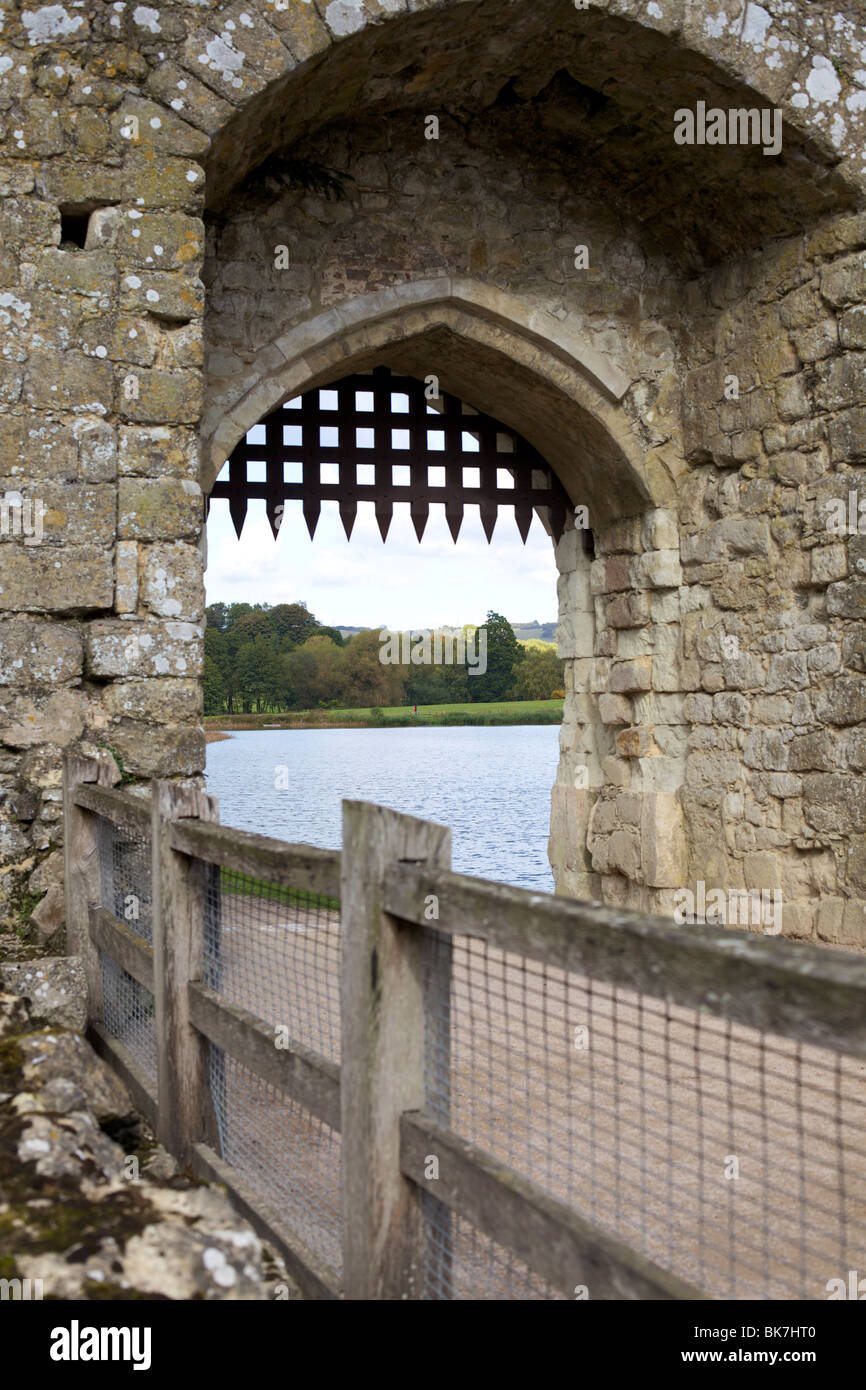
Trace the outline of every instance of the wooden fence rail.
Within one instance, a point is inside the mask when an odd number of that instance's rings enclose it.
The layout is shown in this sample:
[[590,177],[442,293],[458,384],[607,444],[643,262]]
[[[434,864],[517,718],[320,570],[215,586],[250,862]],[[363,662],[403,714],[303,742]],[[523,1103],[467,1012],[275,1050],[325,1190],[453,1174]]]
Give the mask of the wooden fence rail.
[[[448,1058],[450,941],[462,936],[484,940],[498,949],[808,1043],[866,1057],[866,960],[716,928],[679,929],[663,920],[517,890],[451,872],[449,830],[363,802],[344,802],[343,853],[284,843],[218,825],[215,801],[193,785],[154,781],[148,797],[111,786],[114,767],[105,761],[68,756],[64,776],[67,924],[70,949],[86,963],[90,1033],[97,1049],[119,1074],[169,1150],[197,1175],[223,1183],[239,1208],[280,1251],[308,1297],[422,1298],[427,1251],[426,1164],[435,1154],[439,1170],[435,1196],[442,1209],[464,1218],[568,1297],[581,1284],[601,1298],[701,1298],[702,1290],[584,1219],[534,1181],[466,1140],[425,1111],[425,1026],[438,1028],[437,1047]],[[229,999],[207,980],[203,963],[206,883],[214,868],[341,903],[340,1064],[292,1038],[275,1046],[275,1022]],[[341,1137],[342,1270],[338,1272],[287,1221],[277,1201],[223,1155],[209,1071],[211,1048],[219,1049]],[[151,843],[152,944],[102,902],[99,869],[100,825],[120,826]],[[110,958],[152,998],[157,1064],[155,1085],[126,1043],[105,1028],[102,963]],[[435,1019],[426,1023],[421,938],[436,902],[435,928],[445,946]]]

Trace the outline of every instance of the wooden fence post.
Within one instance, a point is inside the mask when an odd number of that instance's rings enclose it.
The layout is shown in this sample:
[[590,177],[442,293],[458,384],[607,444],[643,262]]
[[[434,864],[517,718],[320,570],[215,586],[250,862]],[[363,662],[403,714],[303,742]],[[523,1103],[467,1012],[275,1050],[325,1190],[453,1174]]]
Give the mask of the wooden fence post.
[[384,869],[402,859],[442,868],[450,868],[451,830],[368,803],[344,801],[341,873],[342,972],[341,988],[342,1046],[341,1056],[343,1245],[345,1297],[352,1299],[420,1298],[424,1239],[421,1192],[400,1173],[399,1119],[402,1111],[424,1109],[424,1020],[420,930],[385,913],[382,905]]
[[64,880],[67,950],[82,958],[87,984],[87,1022],[101,1018],[102,1000],[102,980],[100,954],[91,937],[89,919],[90,905],[99,906],[101,898],[98,832],[99,817],[75,804],[75,791],[84,782],[106,787],[114,785],[120,775],[113,760],[67,753],[63,768]]
[[184,1165],[191,1161],[193,1144],[211,1136],[207,1043],[190,1022],[188,983],[201,978],[203,942],[205,865],[173,849],[169,839],[169,821],[187,817],[218,821],[218,802],[198,788],[188,784],[155,780],[152,784],[153,928],[155,1016],[157,1052],[158,1139]]

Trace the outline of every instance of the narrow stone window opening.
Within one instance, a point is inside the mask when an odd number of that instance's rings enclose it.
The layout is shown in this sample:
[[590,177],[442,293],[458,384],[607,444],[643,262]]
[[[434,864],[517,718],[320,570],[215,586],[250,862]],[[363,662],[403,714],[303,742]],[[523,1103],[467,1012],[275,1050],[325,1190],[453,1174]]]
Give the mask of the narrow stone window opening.
[[91,213],[90,211],[68,210],[61,209],[61,226],[60,249],[73,251],[85,248]]

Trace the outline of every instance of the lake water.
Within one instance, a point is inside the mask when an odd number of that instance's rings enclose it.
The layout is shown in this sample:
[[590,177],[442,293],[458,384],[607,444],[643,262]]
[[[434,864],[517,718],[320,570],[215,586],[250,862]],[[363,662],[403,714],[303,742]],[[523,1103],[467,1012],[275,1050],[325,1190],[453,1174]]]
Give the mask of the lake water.
[[[464,727],[439,728],[236,731],[228,740],[207,745],[208,790],[219,799],[221,823],[287,840],[338,849],[341,842],[341,800],[365,799],[452,827],[452,867],[458,871],[541,891],[554,891],[547,855],[550,797],[559,754],[557,726]],[[289,789],[276,789],[277,767],[288,767]]]

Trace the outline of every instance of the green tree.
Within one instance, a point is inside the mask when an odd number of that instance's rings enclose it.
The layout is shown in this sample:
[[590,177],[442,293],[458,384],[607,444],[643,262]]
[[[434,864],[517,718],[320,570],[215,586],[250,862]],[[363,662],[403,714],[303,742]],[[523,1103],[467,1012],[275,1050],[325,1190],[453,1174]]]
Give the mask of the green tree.
[[[229,650],[226,635],[216,626],[212,626],[208,620],[204,635],[205,661],[209,662],[214,675],[218,673],[220,679],[222,693],[220,698],[226,705],[229,712],[233,712],[233,701],[237,692],[236,674]],[[210,710],[206,708],[205,712],[219,712]]]
[[307,709],[315,706],[319,698],[319,682],[318,663],[315,652],[307,649],[305,644],[288,653],[285,662],[287,673],[298,709]]
[[225,631],[230,631],[241,616],[245,614],[253,611],[253,606],[247,603],[233,603],[228,606],[225,617]]
[[205,614],[207,627],[215,630],[220,633],[224,632],[228,621],[228,608],[226,604],[222,603],[217,603],[208,606],[205,610]]
[[222,673],[215,661],[206,651],[204,661],[203,684],[204,714],[218,714],[223,711],[227,697],[226,683]]
[[439,665],[421,666],[412,665],[402,668],[406,673],[406,699],[409,704],[441,704],[464,703],[469,700],[469,687],[472,682],[467,679],[467,668],[465,664]]
[[385,664],[380,659],[381,646],[378,629],[370,629],[353,635],[342,649],[345,698],[347,706],[357,708],[380,706],[394,706],[404,703],[408,668],[395,664]]
[[564,665],[557,657],[555,646],[544,648],[534,647],[527,650],[524,660],[517,666],[514,684],[510,693],[512,698],[518,700],[545,700],[551,698],[553,690],[562,688],[564,684]]
[[232,626],[231,632],[237,639],[239,643],[244,643],[259,637],[272,638],[272,630],[266,614],[259,608],[239,616]]
[[516,668],[525,658],[525,651],[518,641],[508,620],[503,616],[491,610],[479,633],[479,642],[482,633],[486,631],[487,655],[487,668],[485,674],[470,677],[467,682],[470,699],[475,702],[503,701],[512,687],[516,676]]
[[249,710],[254,702],[257,710],[272,708],[278,697],[281,673],[277,654],[266,636],[258,635],[252,641],[246,642],[238,649],[236,664],[239,686],[243,693],[244,709]]
[[278,639],[283,650],[287,650],[301,644],[319,629],[318,621],[302,602],[292,604],[279,604],[270,609],[267,614],[268,624]]

